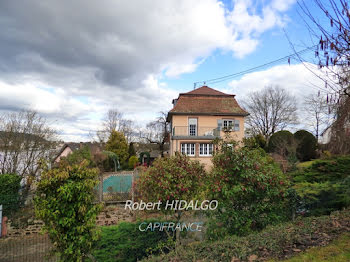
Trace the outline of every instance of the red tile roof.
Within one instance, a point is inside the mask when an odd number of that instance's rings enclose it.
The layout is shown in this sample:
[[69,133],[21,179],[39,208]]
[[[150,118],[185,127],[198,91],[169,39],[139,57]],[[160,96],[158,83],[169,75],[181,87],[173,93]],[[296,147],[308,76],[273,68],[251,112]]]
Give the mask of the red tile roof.
[[241,115],[245,116],[249,114],[240,107],[236,100],[234,95],[226,94],[217,90],[204,86],[187,93],[181,93],[173,109],[169,111],[169,116],[173,114],[203,114],[214,115],[212,114],[221,115]]

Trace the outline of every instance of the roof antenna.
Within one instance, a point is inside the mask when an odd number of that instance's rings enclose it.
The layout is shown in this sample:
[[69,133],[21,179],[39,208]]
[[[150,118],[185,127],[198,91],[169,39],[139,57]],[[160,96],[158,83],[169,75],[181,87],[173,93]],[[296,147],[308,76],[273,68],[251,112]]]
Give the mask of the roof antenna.
[[194,89],[195,91],[196,85],[196,83],[194,83],[193,91]]
[[206,84],[205,80],[203,83],[204,85],[203,86],[207,85]]

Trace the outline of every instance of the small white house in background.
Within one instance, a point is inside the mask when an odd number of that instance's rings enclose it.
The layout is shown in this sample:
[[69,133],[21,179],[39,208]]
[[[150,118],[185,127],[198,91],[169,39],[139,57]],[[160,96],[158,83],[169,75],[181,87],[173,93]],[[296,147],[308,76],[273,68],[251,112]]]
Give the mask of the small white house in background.
[[331,125],[329,126],[320,134],[318,138],[318,142],[321,144],[327,144],[329,143],[331,138],[332,127]]
[[[332,129],[332,125],[330,125],[321,133],[318,139],[318,142],[321,144],[328,144],[330,142],[331,138]],[[350,122],[346,122],[344,125],[344,130],[346,135],[350,137]]]

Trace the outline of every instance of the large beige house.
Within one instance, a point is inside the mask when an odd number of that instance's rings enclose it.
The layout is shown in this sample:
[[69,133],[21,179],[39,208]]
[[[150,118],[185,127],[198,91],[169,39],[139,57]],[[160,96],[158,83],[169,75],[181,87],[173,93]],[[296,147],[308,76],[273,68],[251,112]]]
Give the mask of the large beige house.
[[212,164],[211,160],[213,152],[213,145],[212,143],[215,138],[225,138],[227,134],[232,138],[238,141],[242,140],[244,136],[244,120],[248,113],[241,108],[237,102],[234,95],[224,93],[205,86],[203,86],[192,91],[185,93],[180,93],[178,98],[173,100],[173,108],[169,111],[167,119],[171,124],[170,147],[170,155],[174,155],[177,151],[189,156],[190,158],[198,160],[203,163],[209,168]]

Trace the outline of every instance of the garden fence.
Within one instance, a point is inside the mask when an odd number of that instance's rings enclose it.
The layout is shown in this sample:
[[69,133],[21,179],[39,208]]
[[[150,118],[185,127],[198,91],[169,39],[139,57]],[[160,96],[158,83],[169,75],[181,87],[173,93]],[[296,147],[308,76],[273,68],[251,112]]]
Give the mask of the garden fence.
[[42,262],[46,261],[50,262],[54,262],[58,261],[58,257],[50,255],[50,251],[52,247],[50,240],[47,235],[33,234],[33,235],[5,238],[0,238],[0,262]]
[[134,171],[129,171],[111,172],[103,173],[100,177],[100,182],[95,191],[96,193],[96,198],[98,202],[113,203],[120,203],[129,200],[135,201],[134,200],[136,194],[134,186],[135,182],[138,177],[138,173],[135,169]]

